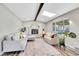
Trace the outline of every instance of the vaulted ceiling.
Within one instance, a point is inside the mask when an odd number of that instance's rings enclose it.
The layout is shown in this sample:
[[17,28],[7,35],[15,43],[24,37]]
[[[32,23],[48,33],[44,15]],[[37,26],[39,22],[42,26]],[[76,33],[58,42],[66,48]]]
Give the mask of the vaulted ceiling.
[[[4,4],[9,10],[15,14],[16,17],[17,15],[18,19],[19,17],[21,21],[34,21],[35,19],[36,16],[36,21],[45,22],[47,22],[57,17],[66,13],[79,7],[79,4],[77,3],[46,3],[42,4],[42,5],[39,3],[4,3]],[[55,16],[49,17],[43,15],[44,11],[45,11],[56,14]],[[40,11],[39,8],[41,8]],[[41,7],[39,6],[41,5]],[[38,12],[39,11],[39,14]],[[37,16],[37,14],[38,14],[38,15]]]

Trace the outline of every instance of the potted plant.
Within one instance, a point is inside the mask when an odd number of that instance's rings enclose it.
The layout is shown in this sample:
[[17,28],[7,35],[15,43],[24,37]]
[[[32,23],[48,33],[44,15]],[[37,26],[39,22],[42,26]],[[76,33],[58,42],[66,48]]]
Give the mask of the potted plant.
[[62,33],[64,34],[64,39],[67,37],[74,38],[78,37],[77,36],[74,32],[66,32]]
[[72,38],[76,38],[78,36],[73,32],[64,32],[63,35],[63,37],[59,38],[59,47],[63,46],[64,48],[65,51],[65,39],[68,37]]

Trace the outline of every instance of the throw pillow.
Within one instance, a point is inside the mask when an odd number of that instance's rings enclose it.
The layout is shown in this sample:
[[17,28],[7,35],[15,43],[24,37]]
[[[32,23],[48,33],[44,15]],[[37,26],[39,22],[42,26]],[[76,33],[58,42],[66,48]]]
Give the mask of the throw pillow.
[[20,38],[19,33],[15,33],[13,36],[13,40],[20,40]]
[[12,40],[13,33],[12,35],[12,33],[7,35],[4,37],[4,40]]
[[56,34],[54,34],[50,37],[53,38],[54,38]]

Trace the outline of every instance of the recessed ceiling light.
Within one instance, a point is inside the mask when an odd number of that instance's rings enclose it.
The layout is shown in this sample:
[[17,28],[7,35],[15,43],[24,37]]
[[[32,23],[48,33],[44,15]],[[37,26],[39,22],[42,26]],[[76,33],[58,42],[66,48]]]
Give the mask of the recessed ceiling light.
[[51,17],[55,16],[56,14],[46,11],[44,11],[42,15],[44,16]]

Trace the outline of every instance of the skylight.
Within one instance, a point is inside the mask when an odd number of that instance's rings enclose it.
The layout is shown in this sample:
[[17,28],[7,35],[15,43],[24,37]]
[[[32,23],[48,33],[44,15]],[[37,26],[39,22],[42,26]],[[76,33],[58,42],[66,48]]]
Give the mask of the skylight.
[[46,11],[44,11],[42,15],[44,16],[51,17],[55,16],[56,14]]

